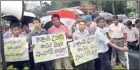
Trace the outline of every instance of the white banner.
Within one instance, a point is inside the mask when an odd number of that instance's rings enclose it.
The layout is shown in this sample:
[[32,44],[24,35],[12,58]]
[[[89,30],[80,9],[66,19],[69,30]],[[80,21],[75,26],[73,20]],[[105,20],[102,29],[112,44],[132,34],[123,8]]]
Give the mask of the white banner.
[[36,45],[35,46],[33,50],[34,57],[35,63],[41,62],[48,61],[61,58],[68,57],[69,55],[68,56],[68,51],[66,37],[64,33],[60,33],[56,34],[50,34],[46,35],[34,36],[32,38],[32,43]]
[[95,40],[93,36],[83,39],[77,40],[70,43],[69,44],[70,48],[73,58],[75,65],[76,66],[84,63],[94,59],[97,58],[98,58],[98,54],[95,46]]
[[4,39],[4,49],[6,61],[9,62],[22,61],[29,60],[28,44],[26,38],[27,37],[23,37],[21,38],[12,38]]

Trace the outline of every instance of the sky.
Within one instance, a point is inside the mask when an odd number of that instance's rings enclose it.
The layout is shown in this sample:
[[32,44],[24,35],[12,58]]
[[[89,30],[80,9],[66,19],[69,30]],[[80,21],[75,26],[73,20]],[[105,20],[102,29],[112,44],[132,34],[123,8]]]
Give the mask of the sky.
[[[35,8],[35,7],[40,5],[40,1],[24,1],[27,5],[27,9],[31,9]],[[53,1],[41,1],[43,2],[41,3],[46,2],[51,5],[51,2]]]

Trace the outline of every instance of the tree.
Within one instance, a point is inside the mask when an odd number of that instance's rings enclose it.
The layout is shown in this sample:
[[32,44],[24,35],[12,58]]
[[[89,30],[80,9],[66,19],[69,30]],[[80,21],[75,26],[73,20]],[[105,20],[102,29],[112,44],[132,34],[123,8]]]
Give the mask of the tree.
[[69,3],[69,7],[81,6],[79,5],[81,5],[81,1],[73,1]]
[[[122,14],[126,13],[127,14],[126,10],[127,12],[127,1],[115,1],[114,4],[115,8],[114,6],[115,10],[115,14]],[[113,5],[112,1],[108,1],[104,2],[103,10],[106,12],[108,12],[113,14],[113,10],[112,3]]]
[[106,12],[112,13],[113,14],[112,1],[107,1],[105,2],[104,3],[103,10]]
[[55,1],[53,0],[51,3],[51,10],[55,10],[60,8],[59,3],[60,5],[60,1]]
[[[29,9],[26,11],[33,12],[37,17],[41,17],[47,15],[47,11],[54,10],[59,8],[59,1],[53,1],[52,0],[51,5],[46,2],[44,2],[40,1],[40,5],[30,5],[35,8],[31,9]],[[25,1],[26,7],[28,6],[28,5]],[[34,3],[35,1],[32,2]],[[36,4],[37,3],[35,3],[35,4]]]

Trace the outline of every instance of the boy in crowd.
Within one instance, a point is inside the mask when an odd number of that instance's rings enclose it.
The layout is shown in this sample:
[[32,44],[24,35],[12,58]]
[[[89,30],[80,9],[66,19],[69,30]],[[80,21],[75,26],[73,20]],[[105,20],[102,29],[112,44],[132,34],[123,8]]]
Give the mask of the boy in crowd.
[[[73,36],[73,40],[75,40],[82,39],[89,36],[88,30],[86,28],[86,22],[82,20],[78,22],[76,23],[78,23],[78,27],[79,29],[74,32],[72,38]],[[84,69],[90,70],[94,70],[94,65],[93,61],[88,61],[90,62],[87,62],[78,66],[79,69],[82,70],[86,70]]]
[[[12,23],[11,26],[11,30],[12,34],[11,32],[12,35],[9,37],[5,37],[8,38],[19,38],[24,36],[20,35],[20,23]],[[14,62],[10,63],[12,62],[8,63],[8,65],[12,64],[14,68],[17,68],[19,70],[23,70],[24,68],[24,63],[25,65],[24,61],[16,61],[18,62]]]
[[21,34],[23,35],[27,35],[28,37],[29,32],[30,34],[29,25],[27,24],[22,24],[21,29]]
[[126,27],[127,39],[127,43],[129,50],[135,50],[136,48],[136,42],[137,44],[136,37],[136,32],[132,25],[132,22],[131,21],[127,21],[126,23],[127,29]]
[[3,33],[3,38],[7,38],[11,37],[12,34],[11,29],[10,27],[12,26],[8,27],[7,26],[5,33]]
[[103,29],[106,24],[105,19],[101,17],[99,17],[96,19],[97,27],[94,35],[95,37],[96,42],[96,46],[98,49],[98,54],[99,58],[96,59],[99,59],[100,62],[97,62],[95,61],[97,67],[95,68],[101,68],[98,70],[112,70],[110,60],[109,62],[108,52],[107,54],[108,48],[107,44],[108,45],[109,45],[113,48],[115,48],[121,51],[126,51],[127,49],[126,45],[125,47],[120,47],[112,43],[111,42],[107,37],[106,35],[106,31],[103,30]]
[[52,66],[51,61],[42,62],[38,63],[34,63],[33,53],[33,49],[35,46],[36,45],[32,44],[32,36],[36,36],[43,35],[47,34],[46,30],[41,28],[40,19],[36,18],[33,19],[34,30],[30,32],[29,38],[30,52],[29,50],[30,61],[30,65],[31,65],[30,69],[33,70],[52,70]]

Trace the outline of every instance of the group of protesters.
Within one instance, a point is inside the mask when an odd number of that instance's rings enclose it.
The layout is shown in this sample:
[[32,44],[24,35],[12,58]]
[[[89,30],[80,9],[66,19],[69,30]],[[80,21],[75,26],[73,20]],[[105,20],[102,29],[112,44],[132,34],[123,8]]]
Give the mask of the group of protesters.
[[[60,16],[56,14],[53,14],[51,18],[51,22],[47,23],[44,27],[41,26],[41,22],[39,18],[33,18],[32,23],[34,26],[34,30],[29,30],[29,26],[28,24],[24,24],[20,25],[22,23],[18,22],[11,22],[10,27],[8,27],[6,28],[4,33],[3,34],[4,39],[11,38],[17,38],[25,36],[27,37],[27,41],[29,44],[29,61],[23,61],[11,62],[7,62],[7,66],[12,65],[19,70],[24,70],[24,68],[26,65],[30,67],[28,68],[31,70],[44,70],[63,69],[75,69],[77,68],[81,70],[86,70],[84,69],[91,70],[112,70],[113,67],[117,65],[121,65],[121,66],[126,68],[127,66],[126,57],[123,53],[129,50],[139,50],[139,34],[140,22],[140,18],[136,19],[135,24],[135,26],[132,25],[132,21],[130,20],[125,23],[121,23],[118,17],[119,16],[114,15],[111,19],[106,20],[105,18],[101,17],[97,14],[87,15],[85,19],[76,19],[76,21],[74,25],[73,23],[72,30],[69,30],[60,20]],[[34,36],[44,35],[49,34],[59,33],[64,31],[67,38],[68,39],[72,39],[72,41],[80,39],[82,39],[88,36],[93,35],[95,36],[96,44],[95,48],[96,47],[100,47],[98,53],[98,58],[76,66],[71,62],[69,57],[62,58],[44,62],[36,63],[34,61],[33,50],[35,46],[35,44],[32,44],[32,39],[30,39]],[[104,51],[99,51],[102,50]]]

